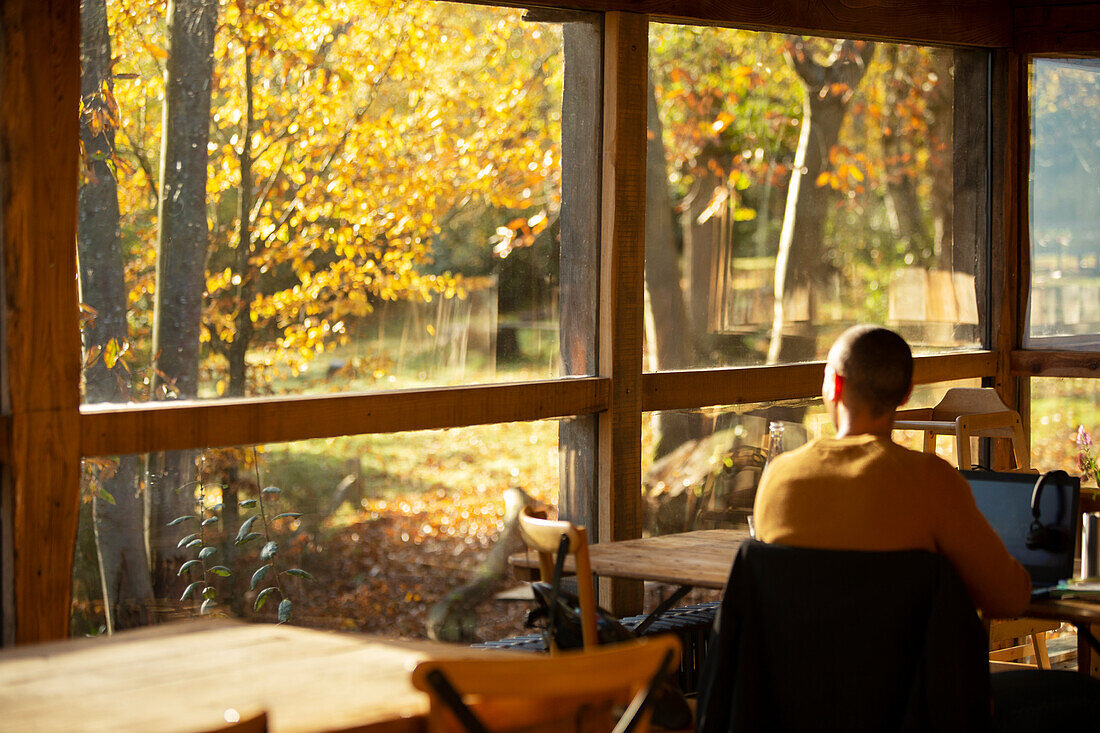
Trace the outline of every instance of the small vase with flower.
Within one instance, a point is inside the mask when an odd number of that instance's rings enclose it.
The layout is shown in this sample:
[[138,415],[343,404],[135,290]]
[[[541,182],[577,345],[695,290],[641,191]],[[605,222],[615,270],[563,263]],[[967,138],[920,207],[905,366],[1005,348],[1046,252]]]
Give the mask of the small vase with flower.
[[[1076,439],[1078,467],[1081,473],[1082,483],[1080,495],[1080,512],[1095,512],[1100,511],[1100,466],[1093,451],[1093,442],[1091,434],[1081,424],[1077,431]],[[1085,487],[1085,483],[1090,481],[1095,485],[1091,487]]]

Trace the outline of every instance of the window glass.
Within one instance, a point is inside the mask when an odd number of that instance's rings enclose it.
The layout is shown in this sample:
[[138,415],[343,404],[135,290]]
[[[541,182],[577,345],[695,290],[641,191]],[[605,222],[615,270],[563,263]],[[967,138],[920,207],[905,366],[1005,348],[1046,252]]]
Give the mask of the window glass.
[[[113,629],[202,614],[215,615],[258,621],[275,621],[286,598],[291,623],[318,628],[365,631],[403,638],[425,638],[430,610],[449,593],[473,584],[504,527],[506,495],[521,491],[553,513],[558,502],[559,428],[570,421],[544,421],[296,442],[285,444],[87,460],[74,570],[73,635],[100,634],[108,628],[103,599],[106,588],[111,600]],[[522,632],[522,604],[489,603],[478,604],[466,638],[501,638]],[[142,507],[147,499],[152,513],[146,537]],[[501,586],[506,586],[512,574],[504,566]]]
[[[111,0],[87,3],[84,30],[79,255],[87,402],[376,390],[521,380],[593,373],[595,204],[563,194],[563,183],[591,192],[596,184],[599,92],[595,85],[567,82],[569,74],[598,79],[599,17],[573,13],[563,25],[560,14],[420,0],[328,4],[310,0],[172,4]],[[568,73],[563,62],[567,44],[573,57]]]
[[721,28],[652,24],[650,34],[649,158],[647,180],[646,265],[648,303],[647,366],[651,370],[804,362],[822,358],[838,332],[857,322],[879,323],[899,329],[922,354],[979,346],[984,298],[987,194],[984,174],[968,178],[970,170],[985,171],[987,75],[985,53],[884,43],[791,36]]
[[1031,284],[1024,343],[1026,347],[1092,350],[1100,349],[1100,194],[1096,174],[1100,161],[1100,147],[1095,142],[1100,136],[1100,59],[1034,59],[1031,65],[1031,157],[1030,200]]
[[[1084,476],[1077,456],[1081,453],[1090,453],[1096,460],[1097,449],[1092,443],[1093,439],[1100,440],[1100,379],[1031,378],[1031,453],[1034,468],[1043,471],[1062,469],[1073,475],[1082,475],[1082,486],[1096,487],[1095,477]],[[1079,432],[1082,428],[1085,434],[1079,442]]]
[[[745,527],[768,452],[770,440],[769,426],[774,420],[782,424],[783,450],[792,450],[813,439],[836,435],[820,397],[779,403],[751,404],[701,410],[680,410],[649,413],[643,424],[642,475],[646,534],[654,535],[723,527]],[[980,380],[962,380],[931,385],[918,385],[903,410],[935,406],[949,387],[980,387]],[[923,449],[923,432],[898,430],[893,433],[893,440],[913,450]],[[954,441],[941,437],[937,442],[937,454],[955,464]]]

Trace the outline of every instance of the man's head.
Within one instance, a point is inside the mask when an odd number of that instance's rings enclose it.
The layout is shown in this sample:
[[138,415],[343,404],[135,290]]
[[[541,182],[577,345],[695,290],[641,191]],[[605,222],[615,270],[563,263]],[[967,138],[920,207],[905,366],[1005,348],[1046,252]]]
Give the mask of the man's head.
[[[907,400],[912,386],[913,362],[911,350],[903,338],[889,329],[868,325],[861,325],[850,328],[842,334],[832,347],[828,355],[823,393],[826,403],[843,402],[847,409],[864,413],[875,418],[886,417]],[[830,406],[830,414],[835,407]]]

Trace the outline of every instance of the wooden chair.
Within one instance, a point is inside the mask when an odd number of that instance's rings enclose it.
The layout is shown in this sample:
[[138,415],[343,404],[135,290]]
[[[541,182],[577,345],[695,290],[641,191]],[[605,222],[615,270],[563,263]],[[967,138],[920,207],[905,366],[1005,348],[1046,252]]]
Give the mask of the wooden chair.
[[[464,730],[472,733],[535,732],[602,731],[645,733],[649,724],[651,694],[667,672],[676,666],[680,652],[679,639],[669,634],[582,651],[567,651],[553,656],[516,653],[513,659],[469,659],[435,660],[418,663],[411,680],[416,688],[430,694],[427,733],[451,733]],[[627,704],[626,711],[616,722],[614,712],[616,706]]]
[[924,431],[924,453],[935,453],[937,436],[950,435],[955,436],[958,467],[968,469],[972,467],[970,437],[986,437],[1005,438],[1011,440],[1017,471],[1030,471],[1030,459],[1019,413],[1009,408],[992,388],[950,388],[935,407],[898,411],[894,425],[895,429]]
[[[577,594],[580,606],[583,644],[585,649],[595,649],[598,644],[595,600],[586,529],[565,521],[547,520],[544,515],[528,506],[523,509],[519,516],[520,536],[527,547],[538,552],[541,581],[552,582],[555,557],[560,548],[563,536],[568,538],[568,554],[573,556],[577,581]],[[551,644],[551,653],[557,653],[556,645]]]
[[[1041,669],[1051,669],[1046,642],[1046,632],[1057,629],[1058,625],[1038,619],[1021,618],[1017,619],[994,620],[989,623],[989,638],[992,645],[1026,639],[1025,643],[991,649],[989,657],[992,672],[1022,667],[1037,667]],[[1033,660],[1030,664],[1019,661],[1029,657]]]

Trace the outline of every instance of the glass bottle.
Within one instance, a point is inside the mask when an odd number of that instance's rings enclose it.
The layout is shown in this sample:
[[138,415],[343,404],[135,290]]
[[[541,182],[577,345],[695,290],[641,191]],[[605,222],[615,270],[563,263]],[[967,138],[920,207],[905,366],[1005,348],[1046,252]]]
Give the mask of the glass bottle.
[[769,440],[765,468],[771,463],[774,458],[784,451],[784,424],[780,421],[769,421]]

